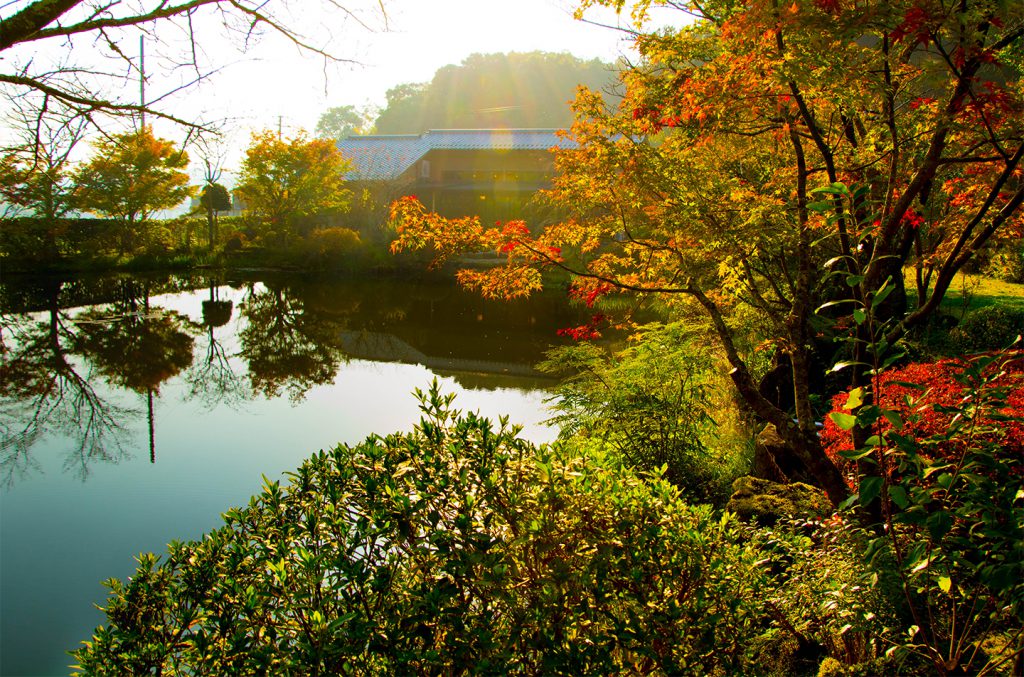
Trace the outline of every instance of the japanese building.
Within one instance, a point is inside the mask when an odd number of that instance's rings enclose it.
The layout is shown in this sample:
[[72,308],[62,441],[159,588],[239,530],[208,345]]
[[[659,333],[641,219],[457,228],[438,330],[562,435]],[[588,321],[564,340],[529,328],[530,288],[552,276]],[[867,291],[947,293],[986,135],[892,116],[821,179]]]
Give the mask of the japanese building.
[[339,142],[339,150],[354,166],[347,178],[357,186],[369,188],[382,200],[388,201],[404,195],[415,195],[427,208],[449,217],[479,215],[484,221],[503,220],[520,217],[523,207],[538,190],[550,187],[554,171],[554,149],[575,147],[575,142],[563,137],[555,129],[467,129],[463,130],[431,130],[420,135],[390,135],[352,136]]

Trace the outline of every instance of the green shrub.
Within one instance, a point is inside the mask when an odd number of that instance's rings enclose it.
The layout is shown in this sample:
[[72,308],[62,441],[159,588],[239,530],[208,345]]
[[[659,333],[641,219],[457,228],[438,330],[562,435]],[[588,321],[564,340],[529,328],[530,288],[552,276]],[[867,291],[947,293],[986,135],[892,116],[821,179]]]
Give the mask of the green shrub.
[[1018,283],[1024,283],[1024,244],[1017,240],[1012,242],[1008,242],[999,247],[989,256],[985,271],[988,275],[1007,282]]
[[201,244],[205,244],[208,236],[208,224],[205,216],[186,215],[157,222],[170,232],[174,248],[186,251],[190,251]]
[[32,217],[4,220],[0,226],[0,259],[8,263],[47,264],[78,257],[87,258],[99,256],[117,251],[119,239],[124,228],[123,224],[111,219],[71,218],[61,218],[50,221]]
[[239,216],[219,216],[217,219],[217,225],[216,229],[218,238],[217,242],[222,245],[228,241],[233,235],[242,231],[246,228],[247,224],[245,217]]
[[842,664],[837,660],[831,657],[826,657],[822,662],[817,673],[817,677],[842,677],[846,674]]
[[224,248],[225,252],[237,252],[243,249],[246,239],[245,235],[240,232],[235,232],[225,241]]
[[165,255],[174,249],[176,244],[174,235],[169,228],[165,226],[163,222],[153,222],[146,225],[143,231],[142,246],[142,250],[146,255],[153,256]]
[[968,313],[959,324],[950,331],[950,340],[956,348],[964,352],[978,352],[1008,348],[1020,334],[1024,333],[1024,310],[994,305],[980,308]]
[[961,348],[953,344],[952,330],[959,324],[960,313],[952,314],[940,310],[927,318],[922,324],[915,327],[908,332],[908,339],[905,343],[906,356],[908,361],[917,362],[924,362],[938,355],[948,355],[962,352]]
[[57,234],[54,226],[39,219],[3,219],[0,223],[0,261],[34,263],[45,259],[58,260],[63,253],[57,243]]
[[348,228],[336,227],[313,230],[308,236],[308,240],[316,245],[317,251],[320,255],[327,256],[334,254],[343,254],[359,247],[361,242],[358,232]]
[[304,238],[298,242],[295,248],[297,253],[308,266],[320,268],[338,267],[346,263],[351,263],[352,257],[360,252],[362,245],[359,234],[352,229],[339,227],[314,229]]
[[[896,579],[904,600],[902,623],[889,625],[883,636],[894,659],[922,662],[933,674],[1019,674],[1024,661],[1024,498],[1019,445],[1014,443],[1024,431],[1024,418],[1020,414],[1020,393],[1024,391],[1024,353],[1010,351],[974,356],[925,386],[917,380],[892,382],[899,388],[924,392],[903,395],[895,408],[880,395],[876,403],[857,408],[855,415],[836,411],[829,417],[844,431],[859,425],[872,433],[865,448],[838,451],[847,460],[860,460],[868,471],[860,474],[852,500],[866,508],[877,502],[882,521],[865,550],[872,573]],[[883,395],[881,375],[871,387]],[[858,388],[848,395],[855,400],[863,395]]]
[[667,481],[638,479],[596,447],[583,452],[564,445],[536,447],[516,437],[517,429],[454,411],[435,386],[420,399],[424,418],[412,433],[370,438],[356,447],[341,446],[308,459],[284,487],[272,481],[246,507],[225,513],[226,525],[197,542],[171,544],[167,558],[140,556],[138,571],[126,582],[111,580],[106,622],[76,654],[80,670],[93,674],[449,674],[464,671],[487,674],[729,674],[757,672],[747,663],[750,639],[765,623],[758,602],[766,571],[737,523],[704,507],[688,507]]
[[[901,591],[892,576],[880,576],[864,565],[863,552],[871,535],[852,521],[834,516],[822,520],[801,518],[781,520],[773,526],[754,530],[751,536],[771,564],[773,579],[763,590],[764,602],[773,611],[780,628],[790,628],[788,633],[767,633],[756,641],[757,652],[755,660],[765,675],[813,674],[816,668],[828,674],[841,674],[867,664],[879,667],[889,643],[881,638],[885,627],[898,625],[898,607]],[[885,673],[901,672],[889,664]]]
[[262,232],[256,239],[258,243],[266,247],[279,248],[283,246],[285,241],[285,236],[281,234],[277,231],[272,229],[269,229]]
[[561,426],[563,437],[581,436],[602,439],[616,448],[630,466],[650,472],[665,465],[665,477],[683,490],[690,499],[725,503],[732,481],[746,471],[745,448],[738,433],[727,434],[739,428],[731,401],[725,401],[731,392],[716,371],[712,353],[681,324],[651,324],[634,334],[632,345],[614,355],[588,341],[551,351],[541,370],[566,375],[557,392],[555,422]]

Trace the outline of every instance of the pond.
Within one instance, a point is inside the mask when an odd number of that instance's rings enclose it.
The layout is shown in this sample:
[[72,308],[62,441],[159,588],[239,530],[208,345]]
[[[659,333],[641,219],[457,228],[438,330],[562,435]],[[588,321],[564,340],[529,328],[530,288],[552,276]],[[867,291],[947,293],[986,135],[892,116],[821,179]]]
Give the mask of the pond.
[[329,281],[282,275],[242,274],[209,278],[117,276],[67,280],[33,279],[5,280],[0,291],[0,675],[68,674],[73,659],[68,654],[103,621],[104,578],[129,576],[138,552],[164,552],[167,541],[193,539],[220,525],[223,511],[247,502],[266,478],[277,479],[316,450],[359,441],[370,434],[410,429],[420,414],[412,391],[438,379],[445,392],[456,392],[456,407],[494,417],[505,414],[524,426],[524,435],[537,442],[550,441],[556,432],[543,424],[550,381],[531,368],[558,339],[555,329],[583,321],[558,293],[510,303],[487,302],[446,282],[409,282],[387,278]]

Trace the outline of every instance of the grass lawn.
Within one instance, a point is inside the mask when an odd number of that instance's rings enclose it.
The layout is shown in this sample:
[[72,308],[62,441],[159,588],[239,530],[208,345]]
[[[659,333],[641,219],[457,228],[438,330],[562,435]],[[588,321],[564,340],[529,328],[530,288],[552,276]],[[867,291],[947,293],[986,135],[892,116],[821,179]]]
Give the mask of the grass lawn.
[[[933,356],[952,356],[1004,347],[1011,343],[1015,335],[1024,333],[1024,327],[1002,326],[1006,321],[1013,323],[1012,314],[1024,314],[1024,284],[1015,284],[976,274],[958,274],[948,289],[937,314],[926,326],[917,329],[913,342],[926,354]],[[957,331],[950,328],[962,321],[966,313],[990,306],[997,306],[1011,311],[1011,316],[990,326],[992,320],[983,320],[981,324],[971,329],[971,339],[964,336],[955,337]],[[913,272],[907,276],[909,300],[913,303],[916,296],[913,286]]]
[[[942,312],[959,316],[966,310],[972,310],[991,305],[999,305],[1024,310],[1024,284],[1004,282],[997,279],[973,274],[959,274],[951,284],[941,305]],[[913,280],[909,277],[908,282]]]

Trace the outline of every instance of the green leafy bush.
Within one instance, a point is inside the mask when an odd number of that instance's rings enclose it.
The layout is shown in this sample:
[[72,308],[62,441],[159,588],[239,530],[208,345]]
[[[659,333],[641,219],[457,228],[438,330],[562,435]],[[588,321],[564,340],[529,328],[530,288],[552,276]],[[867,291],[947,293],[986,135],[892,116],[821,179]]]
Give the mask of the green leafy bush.
[[352,229],[340,227],[334,227],[314,230],[306,238],[316,246],[316,252],[322,256],[328,256],[336,254],[344,254],[359,247],[361,243],[359,233]]
[[49,220],[31,217],[4,220],[0,226],[0,259],[9,264],[28,263],[32,264],[49,263],[78,256],[94,256],[115,251],[122,224],[112,219],[64,218]]
[[146,225],[143,230],[142,245],[143,252],[148,255],[164,255],[173,250],[176,243],[176,239],[170,228],[160,222],[154,222]]
[[157,222],[170,232],[170,243],[173,248],[180,251],[190,251],[201,244],[205,244],[208,230],[208,226],[205,216],[186,215],[163,220]]
[[[867,548],[871,569],[896,576],[904,599],[905,625],[888,628],[883,635],[892,656],[925,662],[935,674],[1019,674],[1024,665],[1024,491],[1019,439],[1023,418],[1019,409],[1024,357],[1019,352],[986,354],[958,364],[958,369],[926,385],[898,381],[897,387],[922,391],[918,396],[903,395],[903,406],[889,408],[882,391],[877,403],[853,408],[856,413],[833,412],[832,421],[844,431],[859,425],[872,433],[863,448],[838,451],[839,455],[872,470],[859,476],[853,501],[868,509],[878,506],[883,523]],[[860,389],[850,392],[849,399],[862,398]],[[876,376],[873,390],[879,392],[882,380]]]
[[1018,238],[1000,245],[989,257],[985,270],[987,274],[1007,282],[1024,283],[1024,247]]
[[224,245],[224,251],[229,253],[233,252],[237,252],[243,249],[246,241],[245,235],[241,232],[235,232],[227,239]]
[[362,251],[362,244],[359,233],[352,229],[340,227],[313,229],[309,234],[296,243],[295,249],[298,256],[302,258],[307,265],[320,268],[337,267],[347,263],[351,264],[354,256]]
[[268,229],[261,232],[257,240],[262,246],[273,248],[280,248],[284,246],[285,242],[285,236],[273,229]]
[[553,420],[561,426],[563,437],[581,436],[597,438],[614,446],[630,466],[651,472],[665,465],[665,477],[682,489],[690,499],[720,503],[727,497],[732,481],[744,472],[743,443],[725,433],[737,429],[732,401],[724,401],[729,390],[717,373],[712,353],[682,324],[651,324],[634,334],[632,345],[612,356],[599,346],[586,342],[553,350],[540,369],[565,375],[555,403],[558,414]]
[[968,313],[959,324],[950,331],[950,340],[955,347],[964,352],[977,352],[989,350],[999,350],[1009,347],[1024,331],[1024,310],[994,305],[983,307]]
[[764,675],[812,674],[819,665],[825,674],[911,674],[919,672],[917,663],[884,656],[889,644],[883,640],[884,628],[900,625],[899,604],[901,592],[892,575],[880,575],[864,564],[863,553],[872,535],[846,516],[834,515],[824,519],[793,518],[752,532],[751,536],[771,564],[773,578],[763,591],[763,601],[776,621],[776,628],[755,640],[755,661]]
[[453,410],[435,386],[420,398],[425,417],[412,433],[370,438],[356,447],[341,446],[313,456],[283,486],[271,481],[247,507],[227,512],[225,526],[196,542],[171,544],[166,561],[142,555],[137,573],[126,582],[109,580],[108,622],[75,654],[83,671],[92,674],[448,674],[464,670],[487,674],[714,674],[750,672],[746,647],[765,622],[758,599],[766,574],[756,552],[733,519],[682,502],[678,491],[663,479],[641,480],[596,447],[581,452],[565,445],[538,448],[516,437],[517,429]]
[[242,216],[224,216],[222,215],[217,217],[217,226],[218,244],[222,245],[228,241],[234,235],[246,229],[248,224],[246,218]]

